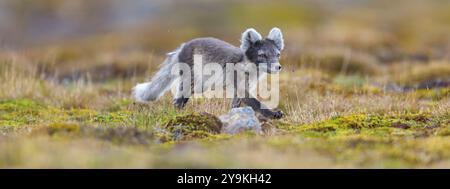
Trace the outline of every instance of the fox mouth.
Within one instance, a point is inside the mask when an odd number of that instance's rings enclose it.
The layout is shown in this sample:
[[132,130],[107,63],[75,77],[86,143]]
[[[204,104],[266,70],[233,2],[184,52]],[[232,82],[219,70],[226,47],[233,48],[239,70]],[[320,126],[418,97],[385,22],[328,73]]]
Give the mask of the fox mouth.
[[271,74],[275,74],[281,72],[282,68],[280,63],[272,63],[268,64],[266,63],[262,63],[260,64],[259,65],[259,69],[266,72],[267,73]]

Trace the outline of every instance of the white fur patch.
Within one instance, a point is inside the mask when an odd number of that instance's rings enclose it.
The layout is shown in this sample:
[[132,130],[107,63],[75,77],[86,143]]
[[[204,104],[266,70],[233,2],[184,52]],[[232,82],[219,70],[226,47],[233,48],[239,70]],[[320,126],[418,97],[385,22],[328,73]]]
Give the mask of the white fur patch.
[[143,102],[147,101],[146,99],[146,95],[148,92],[149,87],[150,89],[150,83],[139,83],[141,84],[137,84],[133,89],[133,93],[134,99],[138,102]]

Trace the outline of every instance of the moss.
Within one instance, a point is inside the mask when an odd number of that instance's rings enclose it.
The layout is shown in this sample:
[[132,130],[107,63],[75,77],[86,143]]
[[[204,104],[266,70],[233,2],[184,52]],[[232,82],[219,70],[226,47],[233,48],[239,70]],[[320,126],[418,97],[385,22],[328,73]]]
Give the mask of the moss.
[[222,125],[221,121],[215,116],[211,114],[205,113],[198,114],[194,113],[192,114],[184,115],[175,117],[164,124],[164,128],[168,133],[172,140],[186,140],[198,138],[203,138],[211,136],[211,135],[220,133]]
[[123,122],[129,118],[131,114],[130,112],[126,111],[119,111],[121,112],[116,112],[102,113],[98,114],[93,117],[93,121],[95,122],[102,123],[119,123]]
[[424,112],[426,113],[407,113],[395,115],[374,115],[358,114],[343,116],[337,116],[325,121],[312,124],[296,126],[289,126],[289,124],[277,128],[290,132],[296,132],[308,137],[328,137],[345,136],[357,134],[372,136],[384,136],[388,137],[411,136],[427,135],[435,129],[429,128],[432,126],[437,128],[444,124],[446,121],[445,115],[439,116],[432,116],[431,114]]
[[14,126],[14,127],[26,125],[32,125],[45,124],[59,122],[76,122],[90,124],[106,124],[111,125],[120,124],[128,121],[132,116],[132,112],[125,110],[113,112],[103,112],[103,113],[90,109],[70,109],[68,110],[47,105],[42,104],[32,100],[26,99],[13,99],[15,100],[0,101],[0,126]]
[[332,118],[332,119],[315,124],[309,125],[303,128],[310,131],[319,132],[328,132],[332,131],[333,132],[337,130],[354,129],[376,128],[377,127],[390,127],[390,121],[380,116],[374,115],[354,114],[356,115],[342,116],[337,116]]
[[420,112],[422,113],[410,113],[402,114],[394,116],[390,116],[390,118],[394,119],[396,118],[408,121],[414,121],[424,123],[431,121],[432,117],[433,116],[429,113],[425,112]]
[[26,124],[36,123],[41,115],[42,111],[44,111],[48,108],[34,101],[26,99],[16,99],[14,100],[10,100],[0,101],[0,126],[18,126]]
[[72,109],[67,111],[67,115],[69,116],[71,120],[80,122],[84,122],[93,120],[98,114],[98,112],[94,110],[88,109]]
[[[449,135],[449,118],[448,114],[434,115],[427,112],[407,112],[387,115],[366,114],[358,114],[343,116],[338,116],[316,123],[296,126],[285,123],[278,126],[277,128],[287,132],[283,140],[279,139],[268,143],[274,145],[276,149],[283,149],[310,148],[328,157],[332,157],[337,163],[353,162],[353,164],[364,167],[368,166],[385,167],[411,167],[424,166],[450,158],[450,154],[447,148],[450,144]],[[297,139],[304,142],[300,144],[296,144]],[[294,139],[293,136],[301,136]]]
[[38,110],[38,109],[43,107],[42,105],[34,101],[27,99],[16,99],[14,100],[8,100],[0,101],[0,110],[9,112],[13,111],[22,110]]
[[80,127],[78,124],[72,123],[52,123],[54,124],[50,124],[47,128],[47,131],[49,135],[62,134],[74,133],[78,133],[80,131]]

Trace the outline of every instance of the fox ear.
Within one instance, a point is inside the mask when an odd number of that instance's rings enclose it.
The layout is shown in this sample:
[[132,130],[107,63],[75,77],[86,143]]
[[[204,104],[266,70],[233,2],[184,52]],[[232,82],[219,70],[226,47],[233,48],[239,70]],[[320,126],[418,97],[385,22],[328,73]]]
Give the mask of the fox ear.
[[253,28],[249,28],[243,33],[242,34],[241,42],[241,46],[240,46],[242,50],[246,51],[252,44],[260,40],[262,40],[262,36],[254,29]]
[[268,39],[269,39],[275,42],[275,44],[279,50],[282,50],[284,47],[284,41],[282,33],[280,29],[275,27],[275,28],[272,29],[269,34],[267,38]]

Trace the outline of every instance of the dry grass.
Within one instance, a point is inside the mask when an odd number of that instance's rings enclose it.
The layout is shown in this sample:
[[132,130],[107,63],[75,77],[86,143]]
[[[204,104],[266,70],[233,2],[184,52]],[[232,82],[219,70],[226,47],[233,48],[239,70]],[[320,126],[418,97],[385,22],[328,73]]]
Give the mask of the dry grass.
[[431,62],[423,64],[417,65],[412,66],[404,63],[400,63],[399,65],[395,65],[392,71],[399,74],[393,74],[394,80],[401,84],[407,85],[411,85],[423,83],[431,80],[435,80],[439,79],[444,80],[450,80],[450,69],[448,65],[450,64],[448,61],[438,61],[434,62]]

